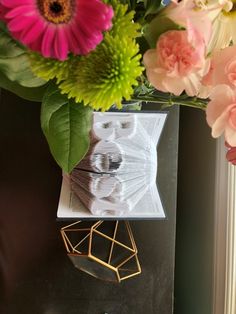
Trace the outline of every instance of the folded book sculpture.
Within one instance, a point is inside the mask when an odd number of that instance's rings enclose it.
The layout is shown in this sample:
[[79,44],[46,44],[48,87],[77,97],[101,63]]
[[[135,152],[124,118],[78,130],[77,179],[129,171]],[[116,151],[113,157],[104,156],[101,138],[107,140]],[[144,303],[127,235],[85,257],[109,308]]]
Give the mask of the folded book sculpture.
[[[89,150],[85,157],[75,168],[70,175],[64,175],[63,183],[70,186],[70,200],[66,207],[71,207],[73,213],[72,217],[82,218],[87,216],[96,217],[130,217],[139,215],[143,217],[151,215],[160,217],[164,217],[164,213],[156,183],[158,166],[157,147],[167,114],[165,113],[132,113],[110,112],[102,113],[98,112],[94,114],[94,121],[91,136],[91,145]],[[59,216],[66,217],[65,206],[59,206]]]

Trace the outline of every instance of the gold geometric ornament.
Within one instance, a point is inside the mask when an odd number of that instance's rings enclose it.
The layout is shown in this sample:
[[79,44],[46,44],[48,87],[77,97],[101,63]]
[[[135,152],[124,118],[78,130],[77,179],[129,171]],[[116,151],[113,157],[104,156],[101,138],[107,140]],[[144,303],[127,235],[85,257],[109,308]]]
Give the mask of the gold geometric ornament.
[[119,282],[137,275],[141,273],[141,269],[137,254],[137,249],[129,222],[125,221],[77,221],[61,229],[61,233],[68,255],[75,267],[95,277],[103,280]]

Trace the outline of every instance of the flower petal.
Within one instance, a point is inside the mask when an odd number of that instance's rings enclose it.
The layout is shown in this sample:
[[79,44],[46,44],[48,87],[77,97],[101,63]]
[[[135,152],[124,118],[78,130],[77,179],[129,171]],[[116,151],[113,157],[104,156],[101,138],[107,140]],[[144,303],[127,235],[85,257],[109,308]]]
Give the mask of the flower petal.
[[187,95],[192,97],[197,95],[200,89],[200,78],[196,75],[193,74],[186,77],[183,79],[185,83],[185,90]]
[[176,78],[168,77],[169,76],[165,77],[163,81],[163,85],[166,89],[166,91],[170,92],[177,96],[178,96],[183,92],[185,88],[185,84],[183,79],[174,77]]
[[14,7],[25,5],[34,3],[31,1],[33,0],[1,0],[1,4],[6,7],[9,8],[16,8]]
[[21,16],[18,16],[8,22],[8,29],[12,32],[18,32],[25,31],[31,28],[33,24],[34,24],[36,20],[32,19],[24,18],[23,20]]
[[154,72],[151,68],[149,71],[148,69],[146,73],[148,78],[148,79],[151,83],[156,89],[161,91],[166,92],[168,91],[164,85],[163,86],[163,81],[165,77],[165,73],[159,73],[159,74],[157,77],[155,70]]
[[54,43],[54,50],[56,54],[55,55],[56,58],[62,61],[66,59],[68,54],[68,44],[66,36],[66,32],[65,31],[62,27],[58,27],[57,30]]
[[236,146],[236,133],[235,129],[232,128],[228,126],[225,130],[225,138],[228,143],[232,146]]
[[227,107],[235,101],[235,96],[233,91],[229,86],[225,85],[219,85],[211,92],[210,97],[211,101],[208,103],[206,111],[206,115],[207,123],[211,126],[213,125],[215,121],[223,112]]
[[55,32],[54,27],[52,27],[49,23],[43,37],[42,44],[41,48],[42,54],[44,57],[49,57],[53,55],[53,48],[54,44]]
[[8,12],[5,16],[5,18],[10,19],[20,15],[21,16],[26,14],[26,11],[28,15],[33,13],[34,15],[34,11],[35,7],[33,5],[29,4],[28,5],[24,5],[18,6],[9,11]]
[[[224,130],[225,132],[225,127],[227,123],[229,115],[229,112],[227,111],[225,111],[217,118],[212,126],[212,137],[216,138],[223,134]],[[226,139],[230,145],[232,144]]]
[[38,1],[34,0],[0,0],[0,15],[2,19],[6,20],[8,28],[13,36],[31,49],[41,52],[42,56],[56,58],[60,60],[65,60],[68,56],[69,51],[75,54],[87,54],[94,49],[103,39],[103,31],[108,30],[112,24],[112,18],[114,13],[112,7],[106,4],[101,0],[79,0],[75,1],[75,7],[70,7],[71,12],[69,12],[68,18],[59,23],[57,19],[52,14],[49,19],[39,7]]
[[156,49],[150,49],[146,51],[143,57],[143,62],[145,66],[148,70],[148,68],[153,68],[157,67],[157,56]]
[[25,31],[21,37],[22,42],[26,45],[28,45],[35,41],[35,34],[37,34],[37,38],[38,37],[43,33],[45,28],[44,25],[41,20],[36,20],[35,23],[34,22],[32,26],[26,33]]

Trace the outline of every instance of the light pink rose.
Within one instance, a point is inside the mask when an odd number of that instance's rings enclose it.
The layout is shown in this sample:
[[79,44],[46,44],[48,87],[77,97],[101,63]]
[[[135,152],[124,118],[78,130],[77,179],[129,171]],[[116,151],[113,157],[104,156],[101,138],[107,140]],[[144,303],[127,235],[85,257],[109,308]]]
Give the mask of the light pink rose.
[[174,30],[163,33],[159,38],[156,45],[156,49],[151,49],[146,52],[143,59],[146,70],[147,76],[151,84],[157,89],[164,92],[170,92],[176,95],[180,95],[185,90],[187,94],[191,96],[198,95],[201,85],[201,79],[208,71],[208,64],[205,58],[205,47],[204,42],[200,35],[196,30],[192,30],[191,35],[191,42],[189,39],[189,32],[182,30],[180,31]]
[[236,146],[236,89],[232,89],[226,85],[219,85],[215,88],[214,88],[210,96],[211,101],[208,104],[206,111],[207,122],[212,129],[212,136],[216,138],[220,136],[224,133],[225,135],[225,139],[230,146]]
[[220,84],[224,84],[228,85],[233,88],[235,88],[236,86],[236,46],[231,46],[221,50],[215,51],[212,55],[211,59],[211,63],[210,70],[206,76],[204,77],[203,82],[204,85],[213,87]]

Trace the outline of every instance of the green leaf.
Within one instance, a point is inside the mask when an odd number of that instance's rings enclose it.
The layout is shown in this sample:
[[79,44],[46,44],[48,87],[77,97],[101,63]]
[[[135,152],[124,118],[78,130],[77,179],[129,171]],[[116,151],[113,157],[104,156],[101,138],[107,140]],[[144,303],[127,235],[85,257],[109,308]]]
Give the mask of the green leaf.
[[45,81],[35,76],[32,72],[30,66],[30,61],[26,49],[17,42],[10,36],[5,27],[1,22],[0,29],[0,84],[1,80],[2,73],[6,77],[11,81],[15,82],[24,87],[28,87],[30,88],[45,85]]
[[172,20],[165,16],[157,15],[151,22],[151,23],[146,26],[144,30],[144,36],[152,49],[156,47],[156,43],[160,35],[165,32],[171,30],[180,30],[183,28],[182,27],[172,21]]
[[3,32],[7,33],[7,29],[6,26],[3,21],[0,21],[0,30],[5,31]]
[[43,96],[47,88],[47,84],[42,86],[32,88],[24,87],[15,82],[12,81],[7,78],[4,74],[0,73],[0,88],[3,88],[15,94],[20,97],[30,101],[42,102]]
[[92,110],[90,107],[86,107],[82,104],[75,103],[74,100],[68,100],[67,96],[61,94],[57,87],[50,85],[43,99],[41,111],[41,126],[46,137],[52,154],[59,165],[65,172],[69,173],[75,167],[88,151],[90,142],[89,137],[89,133],[91,129],[92,121]]
[[154,14],[158,12],[162,6],[162,4],[161,0],[144,0],[144,4],[146,9],[145,17],[146,16],[150,14]]

